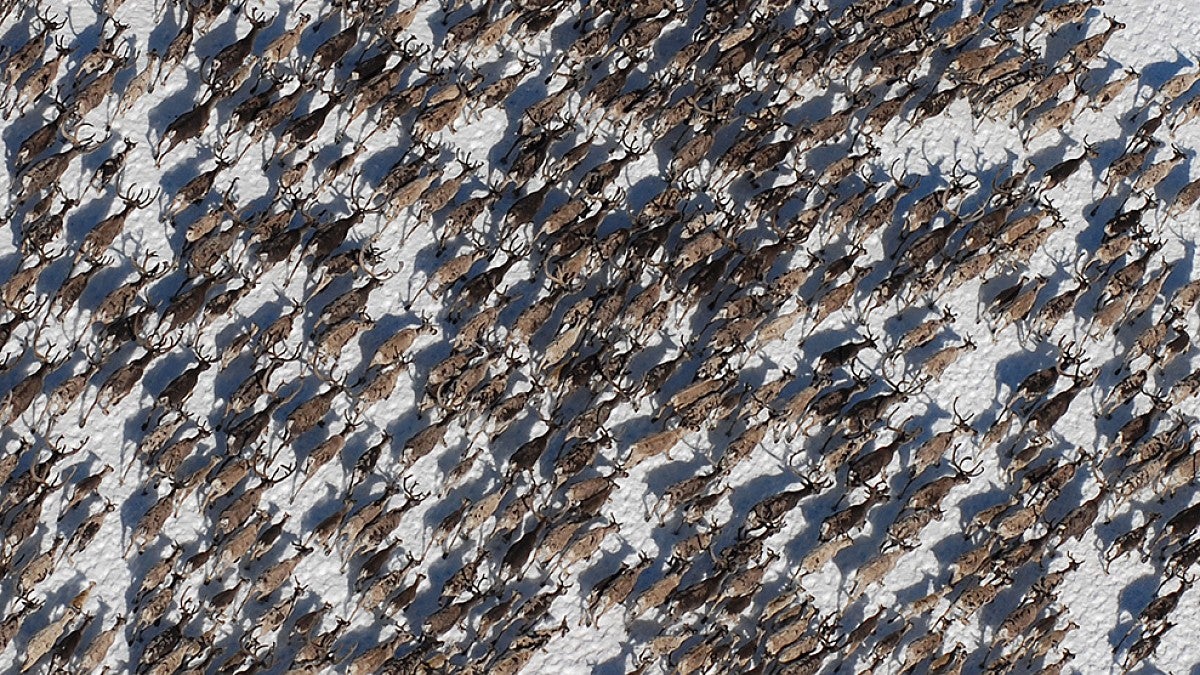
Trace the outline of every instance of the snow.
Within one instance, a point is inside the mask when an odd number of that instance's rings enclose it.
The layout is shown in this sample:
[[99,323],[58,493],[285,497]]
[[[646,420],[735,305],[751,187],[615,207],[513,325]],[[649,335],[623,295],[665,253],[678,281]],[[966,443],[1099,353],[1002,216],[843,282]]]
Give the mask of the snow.
[[[626,265],[579,280],[532,337],[517,334],[516,317],[552,287],[544,251],[526,245],[536,226],[507,227],[498,216],[517,199],[502,161],[517,137],[522,111],[569,82],[558,60],[577,34],[574,3],[544,34],[511,34],[482,53],[446,55],[442,7],[425,1],[407,31],[425,69],[446,68],[465,87],[475,67],[491,81],[515,72],[522,58],[539,66],[502,105],[480,111],[472,98],[450,128],[432,134],[439,181],[458,176],[453,157],[479,163],[453,203],[499,191],[502,196],[471,234],[496,256],[472,266],[472,276],[517,258],[497,287],[514,300],[482,334],[498,357],[485,377],[512,376],[505,394],[533,393],[509,429],[461,405],[452,420],[427,400],[426,383],[472,314],[455,305],[455,293],[423,290],[437,266],[471,248],[461,235],[439,252],[448,212],[367,213],[346,238],[377,247],[379,283],[363,310],[371,323],[334,358],[317,356],[314,337],[323,307],[369,277],[338,277],[323,288],[296,254],[264,272],[247,237],[238,237],[213,271],[233,271],[208,297],[252,283],[230,312],[168,332],[159,317],[189,280],[177,265],[149,283],[135,305],[153,310],[141,334],[169,346],[116,406],[91,408],[110,374],[146,352],[131,343],[112,353],[65,415],[49,415],[49,392],[88,367],[101,342],[91,315],[108,292],[136,277],[132,260],[180,258],[187,227],[229,190],[243,217],[290,202],[272,198],[284,166],[271,160],[276,134],[259,141],[232,130],[230,101],[219,103],[205,132],[155,160],[162,129],[209,96],[201,78],[211,57],[251,29],[246,13],[227,9],[196,37],[183,63],[125,113],[117,114],[118,92],[88,114],[80,134],[112,135],[103,147],[72,162],[60,181],[65,194],[80,200],[48,252],[63,252],[40,277],[34,294],[45,299],[85,264],[73,265],[78,244],[97,221],[122,209],[116,190],[162,189],[153,206],[132,212],[110,249],[111,260],[62,319],[44,311],[16,330],[1,352],[0,390],[8,391],[57,351],[70,356],[45,376],[43,391],[2,436],[7,453],[19,453],[18,477],[50,450],[81,448],[58,463],[34,534],[6,549],[16,570],[108,504],[115,507],[88,548],[65,557],[22,599],[14,577],[0,585],[6,618],[37,602],[0,658],[0,668],[22,668],[29,638],[60,617],[73,597],[95,582],[81,609],[95,620],[84,632],[84,647],[119,616],[130,618],[103,663],[114,671],[132,671],[162,627],[184,618],[183,635],[213,640],[211,672],[252,633],[269,671],[282,673],[300,645],[294,619],[328,602],[318,633],[350,622],[331,647],[339,672],[372,647],[400,634],[400,655],[418,646],[447,582],[465,564],[479,560],[479,570],[452,600],[466,600],[472,584],[494,593],[438,638],[454,669],[494,667],[510,645],[563,624],[523,667],[529,673],[624,672],[639,665],[655,638],[699,632],[719,641],[718,656],[777,631],[761,618],[770,602],[795,589],[842,638],[882,608],[881,624],[858,652],[827,654],[822,670],[898,672],[913,641],[936,631],[944,653],[961,643],[969,655],[963,673],[982,670],[1005,618],[1024,601],[1039,600],[1067,631],[1060,646],[1016,670],[1033,670],[1071,654],[1068,672],[1120,672],[1146,603],[1178,587],[1159,557],[1104,560],[1115,539],[1161,512],[1150,538],[1198,496],[1190,482],[1167,494],[1150,487],[1105,502],[1080,539],[1049,543],[1011,577],[981,575],[979,583],[1001,584],[995,599],[962,619],[951,603],[970,580],[948,593],[954,561],[984,540],[967,529],[981,511],[1001,503],[1044,508],[1022,535],[1032,541],[1100,491],[1099,475],[1116,481],[1120,465],[1083,462],[1056,495],[1042,495],[1009,465],[1035,434],[1009,433],[995,447],[981,445],[1025,375],[1058,362],[1061,346],[1074,343],[1098,375],[1047,434],[1035,465],[1111,456],[1121,425],[1157,404],[1145,393],[1107,419],[1096,407],[1130,371],[1123,364],[1139,332],[1166,320],[1172,295],[1198,274],[1193,258],[1200,220],[1194,209],[1169,217],[1166,206],[1190,177],[1200,123],[1162,128],[1147,167],[1183,150],[1188,159],[1158,186],[1159,207],[1142,221],[1163,248],[1150,258],[1144,282],[1175,265],[1148,315],[1115,333],[1087,324],[1099,279],[1049,335],[1030,335],[1030,320],[993,330],[986,310],[997,294],[1019,280],[1047,279],[1036,306],[1073,287],[1072,268],[1081,253],[1094,255],[1121,199],[1106,199],[1101,175],[1152,112],[1156,87],[1197,65],[1199,18],[1182,3],[1108,0],[1080,30],[1102,32],[1101,11],[1124,24],[1093,63],[1098,84],[1132,67],[1142,77],[1101,111],[1082,109],[1067,126],[1023,144],[1024,125],[978,118],[963,98],[917,129],[895,121],[871,137],[880,154],[867,163],[877,199],[921,177],[920,197],[959,170],[987,189],[1032,162],[1039,172],[1080,153],[1086,139],[1100,152],[1066,182],[1043,195],[1065,221],[1028,259],[993,265],[981,280],[872,304],[865,291],[816,326],[806,314],[773,342],[752,337],[728,356],[729,371],[750,391],[795,374],[783,397],[799,392],[820,353],[863,335],[893,345],[904,332],[947,309],[954,313],[934,342],[908,353],[861,351],[856,372],[913,382],[921,363],[939,349],[969,341],[976,346],[890,409],[874,440],[823,471],[826,455],[845,439],[832,433],[839,417],[805,431],[774,421],[761,443],[700,495],[721,495],[692,519],[659,501],[682,480],[710,472],[741,432],[770,419],[765,408],[687,432],[671,449],[629,468],[598,512],[574,538],[613,522],[618,528],[573,563],[536,561],[517,573],[500,565],[510,545],[543,521],[549,529],[574,512],[548,459],[536,479],[505,483],[511,453],[616,395],[608,384],[597,398],[554,392],[551,349],[586,355],[596,333],[633,357],[619,386],[631,387],[654,365],[685,355],[661,389],[612,406],[598,450],[579,476],[613,475],[636,442],[675,425],[665,403],[701,369],[717,320],[705,306],[673,296],[661,330],[582,323],[582,341],[560,339],[573,304],[601,294],[622,273],[638,292],[660,272]],[[216,536],[220,511],[263,480],[252,476],[210,506],[211,476],[186,489],[142,554],[131,540],[142,517],[174,488],[152,474],[144,453],[147,420],[161,421],[155,398],[183,370],[224,350],[243,330],[264,329],[297,302],[306,308],[275,354],[300,354],[270,373],[268,388],[289,399],[274,415],[263,446],[248,450],[261,477],[289,475],[266,489],[256,507],[255,526],[286,521],[271,549],[233,565],[213,558],[188,571],[183,561],[228,541]],[[375,131],[376,109],[347,124],[344,106],[290,162],[314,159],[293,193],[309,200],[305,215],[326,222],[353,213],[412,143],[401,124]],[[680,589],[709,578],[762,498],[799,488],[812,476],[818,492],[801,500],[745,567],[767,566],[752,605],[731,615],[712,605],[677,615],[669,604],[635,612],[637,598],[661,578],[683,571]],[[625,227],[664,184],[672,149],[645,126],[630,132],[592,108],[551,152],[551,164],[591,134],[594,148],[566,178],[545,170],[520,189],[527,195],[552,179],[573,190],[589,169],[629,152],[618,140],[650,151],[624,166],[606,195],[628,197],[599,235]],[[397,588],[420,582],[411,606],[390,616],[359,607],[358,571],[380,544],[347,560],[352,543],[326,549],[309,540],[314,527],[347,503],[353,512],[394,488],[386,508],[410,507],[384,543],[398,545],[382,570],[403,570]],[[944,455],[980,472],[948,492],[936,517],[878,583],[856,589],[858,570],[881,551],[890,524],[917,486],[951,471],[944,459],[908,485],[917,446],[954,427],[959,416],[972,426]],[[170,439],[202,438],[178,476],[231,453],[224,421],[236,387],[270,359],[248,350],[204,371],[184,407],[189,420]],[[845,462],[893,440],[903,427],[917,431],[884,469],[890,493],[827,563],[801,569],[822,548],[821,523],[835,511],[871,498],[868,488],[849,486]],[[179,32],[179,7],[127,0],[112,15],[127,27],[117,43],[132,56],[117,78],[117,92]],[[13,155],[22,140],[57,113],[46,97],[5,124],[10,170],[0,174],[13,238],[0,244],[0,279],[21,268],[22,212]],[[305,65],[319,45],[345,27],[332,5],[251,3],[272,19],[255,42],[257,52],[308,13],[314,17],[286,71]],[[439,331],[418,336],[389,397],[368,405],[354,398],[375,349],[398,330],[428,321]],[[1168,617],[1175,625],[1135,672],[1189,673],[1200,661],[1187,629],[1200,619],[1200,594],[1188,589]],[[44,10],[69,20],[59,33],[73,48],[55,92],[63,99],[80,59],[111,31],[88,4],[56,3]],[[533,506],[505,497],[495,513],[513,513],[511,539],[494,535],[491,517],[476,532],[433,542],[439,522],[499,491],[533,491]],[[845,106],[867,70],[856,67],[849,81],[799,83],[800,112],[763,145]],[[170,579],[176,595],[161,624],[137,627],[144,575],[179,548]],[[588,596],[597,583],[643,556],[651,561],[626,604],[589,618]],[[668,26],[652,61],[630,75],[631,88],[657,76],[704,15],[697,7]],[[852,247],[823,220],[802,250],[775,265],[776,272],[842,257]],[[899,242],[895,228],[866,237],[856,267],[872,266],[860,288],[877,287]],[[232,154],[239,159],[218,175],[209,195],[173,220],[165,211],[182,185]],[[1166,393],[1197,366],[1190,348],[1165,369],[1141,355],[1131,363],[1150,374],[1142,391]],[[519,605],[489,631],[476,632],[485,613],[513,592],[550,601],[546,613],[527,624]],[[253,583],[304,545],[315,546],[266,604],[250,596]],[[287,420],[296,407],[341,385],[322,424],[292,438]],[[316,82],[323,92],[302,97],[296,116],[324,105],[375,33],[366,30],[341,71]],[[113,184],[89,188],[92,173],[127,138],[138,143]],[[331,434],[345,434],[346,449],[302,482],[306,456]],[[263,614],[296,591],[299,603],[277,635],[257,634]],[[699,202],[742,205],[751,190],[743,183],[703,187]],[[32,29],[29,11],[12,10],[0,29],[4,45],[20,45]],[[109,465],[115,468],[81,507],[67,510],[71,486]],[[1196,400],[1165,406],[1153,432],[1195,421]],[[421,430],[450,421],[434,450],[415,459],[404,448]],[[320,172],[359,142],[367,144],[351,170],[323,184]],[[771,316],[810,308],[823,289],[812,279]],[[686,565],[674,557],[682,541],[704,530],[714,535]],[[907,619],[912,623],[895,648],[873,660],[872,646]],[[238,597],[219,618],[205,609],[215,594],[242,582]],[[865,148],[862,138],[828,145],[823,162]],[[1050,597],[1037,594],[1039,578],[1070,568]],[[768,228],[756,227],[738,238],[744,246],[775,241]],[[383,450],[365,477],[355,463],[372,446]],[[1076,29],[1068,27],[1045,47],[1061,55]],[[766,184],[790,182],[798,152]],[[963,216],[984,205],[973,190],[959,208]],[[889,390],[879,378],[849,404]],[[558,434],[545,455],[579,447]],[[1199,324],[1192,310],[1175,319],[1191,335]],[[542,218],[567,200],[556,191],[539,212]],[[565,119],[585,103],[573,92],[561,112]],[[874,93],[877,101],[905,91],[901,83]],[[650,672],[676,667],[665,658],[649,662]],[[712,172],[714,151],[692,173]],[[736,135],[723,131],[716,145],[727,148]],[[458,21],[482,5],[453,11]],[[235,100],[256,89],[253,76]],[[55,672],[48,656],[36,667]]]

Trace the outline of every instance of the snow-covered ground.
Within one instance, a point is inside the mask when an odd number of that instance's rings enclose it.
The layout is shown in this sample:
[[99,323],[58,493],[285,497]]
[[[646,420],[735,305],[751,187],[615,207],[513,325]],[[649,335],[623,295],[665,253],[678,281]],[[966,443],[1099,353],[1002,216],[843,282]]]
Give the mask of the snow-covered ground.
[[[175,52],[186,6],[126,0],[117,7],[45,2],[40,15],[64,20],[30,70],[13,71],[13,54],[41,29],[33,7],[10,8],[0,26],[11,103],[31,83],[33,66],[63,54],[53,86],[9,114],[2,131],[9,171],[0,173],[11,239],[0,243],[7,338],[0,356],[6,418],[4,499],[3,668],[76,669],[116,621],[125,621],[97,666],[204,672],[409,670],[405,658],[439,670],[563,672],[926,671],[937,661],[979,671],[1192,672],[1200,663],[1191,635],[1200,607],[1191,569],[1195,398],[1183,390],[1199,364],[1189,340],[1200,324],[1190,304],[1200,215],[1172,205],[1195,176],[1200,120],[1185,121],[1195,88],[1163,86],[1200,69],[1200,18],[1183,3],[1112,0],[1055,31],[1032,19],[979,68],[1022,54],[1033,83],[1076,69],[1037,106],[1006,114],[963,81],[962,53],[999,42],[986,22],[947,47],[944,32],[980,11],[997,26],[1029,3],[858,2],[819,6],[764,2],[617,6],[535,3],[263,3],[199,5],[191,42],[136,101],[128,92],[155,54]],[[900,48],[930,50],[889,82],[877,68],[896,56],[886,12],[907,6],[935,19]],[[247,100],[279,83],[274,102],[301,91],[276,125],[238,124]],[[356,66],[388,49],[392,98],[369,106]],[[797,25],[824,39],[841,30],[827,57],[780,67]],[[21,198],[38,161],[68,151],[58,187]],[[24,140],[61,112],[67,133],[30,159],[17,156]],[[143,194],[100,255],[85,254],[95,226]],[[184,113],[213,104],[201,130],[173,147],[160,141]],[[67,209],[62,229],[31,247],[38,200],[49,193],[48,214]],[[908,123],[928,94],[958,86],[962,95],[920,126]],[[1074,114],[1031,139],[1030,120],[1075,96]],[[329,116],[287,153],[289,121],[323,109]],[[1121,21],[1097,57],[1079,65],[1067,52]],[[111,72],[110,93],[74,120],[81,91]],[[1031,373],[1062,363],[1043,390],[1018,401],[1014,391]],[[1106,171],[1125,151],[1150,149],[1125,182]],[[1096,151],[1055,187],[1045,175],[1086,147]],[[946,186],[962,190],[913,222],[924,197]],[[83,74],[89,53],[115,32],[112,58]],[[91,273],[77,301],[59,306],[64,280]],[[136,289],[125,310],[99,322],[107,298]],[[829,349],[866,338],[875,341],[831,366]],[[299,42],[274,64],[268,50],[295,27]],[[1088,108],[1098,90],[1133,73],[1109,103]],[[711,132],[712,146],[680,171],[681,154]],[[125,163],[107,182],[92,175],[126,147]],[[386,362],[381,347],[398,334],[414,341]],[[1140,616],[1156,597],[1177,600],[1158,619]],[[339,65],[321,64],[340,34],[349,40]],[[212,183],[183,200],[185,185],[217,167]],[[488,101],[487,87],[519,72],[510,91]],[[1138,226],[1119,231],[1117,215],[1145,208]],[[929,342],[908,348],[917,325],[933,320]],[[750,137],[754,152],[729,165],[730,148]],[[676,54],[717,41],[682,70]],[[216,57],[253,31],[246,55]],[[580,48],[578,36],[609,27],[610,36]],[[825,137],[817,122],[855,111]],[[849,156],[862,161],[830,180],[831,166]],[[744,68],[724,65],[757,39]],[[262,231],[264,213],[286,213],[276,229]],[[904,273],[937,232],[947,237]],[[900,114],[869,119],[897,96]],[[850,396],[820,415],[831,391]],[[1141,542],[1125,536],[1155,517]],[[138,286],[136,264],[158,273]],[[1109,561],[1124,540],[1139,549]],[[333,334],[326,318],[348,305]],[[1136,130],[1162,114],[1146,140]],[[1054,322],[1051,307],[1076,292]],[[1053,420],[1047,403],[1071,401]],[[342,294],[368,288],[358,306]],[[475,253],[457,272],[447,261]],[[228,66],[225,89],[211,75]]]

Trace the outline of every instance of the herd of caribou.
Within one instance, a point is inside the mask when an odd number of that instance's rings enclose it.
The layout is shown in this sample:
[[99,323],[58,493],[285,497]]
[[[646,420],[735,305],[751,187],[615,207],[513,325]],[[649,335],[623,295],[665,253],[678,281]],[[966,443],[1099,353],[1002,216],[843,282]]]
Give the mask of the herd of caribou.
[[[759,673],[1091,671],[1152,665],[1200,563],[1194,411],[1200,380],[1189,335],[1199,324],[1194,240],[1182,235],[1200,195],[1182,135],[1200,113],[1200,68],[1186,65],[1159,82],[1113,62],[1104,49],[1124,26],[1091,0],[832,0],[814,5],[773,0],[482,0],[336,0],[263,7],[220,0],[104,1],[93,6],[5,3],[0,11],[6,240],[0,258],[0,527],[0,660],[20,672],[282,673],[603,672]],[[1007,161],[917,161],[916,137],[967,132],[975,124],[1015,135]],[[1063,585],[1099,588],[1113,566],[1150,576],[1114,619],[1073,611]],[[1109,630],[1112,664],[1076,663],[1072,639]],[[1072,128],[1094,118],[1117,121],[1117,136],[1078,139]],[[1000,364],[988,359],[1006,345],[1018,354]]]

